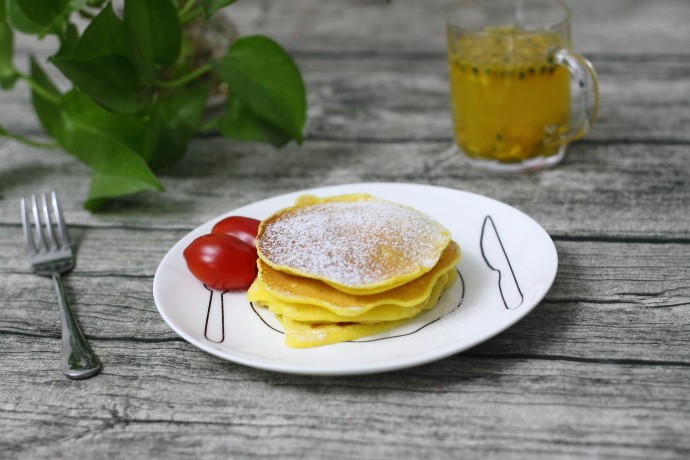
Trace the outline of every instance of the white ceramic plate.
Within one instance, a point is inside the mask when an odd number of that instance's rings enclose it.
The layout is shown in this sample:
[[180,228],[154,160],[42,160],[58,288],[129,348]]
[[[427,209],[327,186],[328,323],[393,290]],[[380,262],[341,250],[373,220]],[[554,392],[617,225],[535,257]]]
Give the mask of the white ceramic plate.
[[[329,375],[361,374],[388,371],[427,363],[467,349],[498,334],[524,317],[543,299],[555,279],[558,264],[555,246],[543,228],[527,215],[501,202],[472,193],[425,185],[386,183],[362,183],[306,190],[266,199],[225,213],[195,229],[179,241],[163,258],[154,278],[153,295],[160,314],[173,330],[187,341],[205,351],[234,362],[268,370],[298,374]],[[406,325],[388,332],[356,341],[306,349],[292,349],[285,346],[280,326],[272,314],[252,305],[243,293],[210,291],[190,274],[182,255],[184,248],[197,237],[209,232],[217,221],[230,215],[240,215],[262,219],[280,209],[291,205],[296,197],[304,193],[327,196],[349,193],[366,193],[413,207],[434,217],[449,229],[462,250],[462,257],[457,267],[458,281],[444,293],[437,307],[415,318]]]

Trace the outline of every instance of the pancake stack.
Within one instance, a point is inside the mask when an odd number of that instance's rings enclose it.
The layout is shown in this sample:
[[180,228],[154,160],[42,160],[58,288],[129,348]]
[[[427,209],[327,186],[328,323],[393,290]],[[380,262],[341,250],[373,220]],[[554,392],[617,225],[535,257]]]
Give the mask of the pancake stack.
[[351,340],[383,332],[400,325],[424,311],[434,307],[444,291],[456,280],[455,266],[460,258],[460,249],[443,226],[430,217],[412,208],[364,194],[350,194],[324,198],[305,194],[297,199],[295,205],[277,212],[261,223],[256,240],[258,255],[258,276],[247,292],[249,300],[273,311],[283,325],[287,345],[296,348],[312,347]]

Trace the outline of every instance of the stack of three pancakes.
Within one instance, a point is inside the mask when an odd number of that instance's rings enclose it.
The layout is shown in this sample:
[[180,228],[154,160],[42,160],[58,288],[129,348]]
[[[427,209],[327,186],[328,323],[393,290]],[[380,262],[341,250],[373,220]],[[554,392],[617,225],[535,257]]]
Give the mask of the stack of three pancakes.
[[363,194],[350,194],[324,198],[307,195],[298,198],[294,206],[279,211],[262,222],[257,237],[258,275],[248,292],[248,299],[273,311],[283,325],[287,345],[296,348],[311,347],[352,340],[392,329],[436,305],[443,292],[456,280],[455,266],[460,258],[460,249],[443,226],[429,216],[409,207]]

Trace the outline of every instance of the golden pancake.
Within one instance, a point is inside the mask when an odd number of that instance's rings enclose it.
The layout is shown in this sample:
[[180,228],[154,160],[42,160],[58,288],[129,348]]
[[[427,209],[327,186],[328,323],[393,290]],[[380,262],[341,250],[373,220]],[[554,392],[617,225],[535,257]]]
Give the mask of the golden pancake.
[[[277,316],[284,328],[286,345],[293,348],[303,348],[320,346],[352,340],[367,336],[384,332],[405,324],[410,318],[396,320],[371,323],[344,322],[328,323],[315,323],[296,321],[287,316]],[[452,279],[443,284],[439,283],[438,289],[434,290],[433,294],[427,301],[427,306],[421,310],[432,308],[436,305],[446,286],[450,286],[455,279],[456,273],[453,268],[448,273],[453,275],[448,277]]]
[[349,341],[368,336],[384,332],[403,324],[408,320],[391,321],[372,324],[342,323],[326,323],[318,324],[302,323],[278,316],[278,317],[285,330],[285,341],[286,345],[292,348],[303,348],[314,347]]
[[329,309],[313,305],[287,302],[274,297],[267,291],[262,291],[254,296],[260,299],[254,300],[259,304],[265,306],[274,313],[295,321],[310,323],[339,323],[343,322],[364,323],[375,323],[410,318],[434,306],[444,290],[453,283],[457,275],[454,267],[439,276],[429,295],[421,303],[410,306],[404,306],[388,304],[379,305],[355,315],[350,311],[348,316],[342,316]]
[[318,346],[351,340],[383,332],[403,324],[424,311],[435,307],[443,293],[456,279],[455,267],[460,257],[460,247],[450,239],[450,233],[434,219],[412,208],[362,194],[353,194],[324,198],[304,194],[296,200],[295,205],[277,212],[262,222],[257,235],[258,275],[247,294],[249,300],[270,309],[283,324],[287,346],[299,348]]
[[354,194],[325,198],[306,195],[298,198],[295,205],[277,212],[262,222],[257,235],[257,248],[260,259],[274,269],[304,278],[319,280],[343,292],[358,295],[374,294],[395,288],[419,277],[433,268],[450,241],[450,232],[434,219],[412,208],[362,194]]
[[456,242],[451,241],[445,249],[436,265],[422,276],[403,285],[377,294],[355,295],[340,291],[321,281],[300,277],[275,270],[259,260],[259,275],[248,291],[248,300],[271,304],[281,302],[287,304],[308,304],[315,308],[322,307],[341,317],[349,317],[358,316],[376,307],[387,305],[405,307],[414,307],[425,301],[441,276],[456,265],[460,257],[460,249]]

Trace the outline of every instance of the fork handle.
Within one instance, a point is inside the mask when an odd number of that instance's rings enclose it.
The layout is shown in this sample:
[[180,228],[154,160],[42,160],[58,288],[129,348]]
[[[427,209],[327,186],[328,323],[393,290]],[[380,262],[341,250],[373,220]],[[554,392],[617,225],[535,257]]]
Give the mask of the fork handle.
[[73,314],[66,296],[61,277],[59,273],[53,273],[52,277],[54,281],[58,297],[58,301],[62,326],[62,342],[61,363],[62,371],[68,378],[75,379],[83,379],[94,375],[100,371],[101,367],[101,362],[97,356],[93,351],[84,337]]

